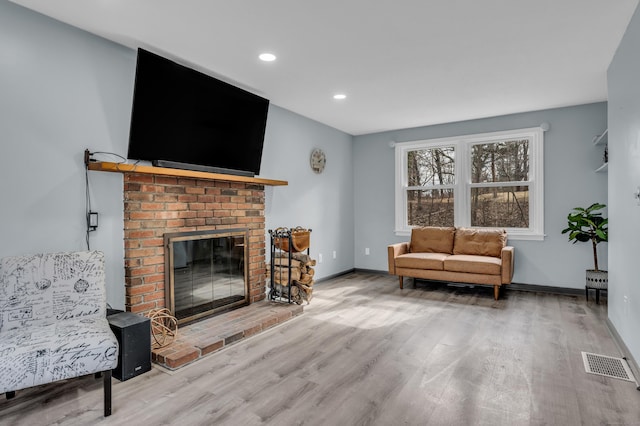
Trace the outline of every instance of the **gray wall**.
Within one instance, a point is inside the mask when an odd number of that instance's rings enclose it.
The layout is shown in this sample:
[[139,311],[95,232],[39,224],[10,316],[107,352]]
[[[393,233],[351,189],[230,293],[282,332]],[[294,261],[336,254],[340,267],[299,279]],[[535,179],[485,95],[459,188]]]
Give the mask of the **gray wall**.
[[[264,177],[287,180],[289,186],[266,187],[266,229],[301,226],[312,229],[310,250],[312,258],[319,260],[319,253],[324,260],[315,267],[317,278],[328,277],[354,268],[354,233],[353,180],[351,139],[349,135],[271,104],[266,132],[261,172]],[[321,148],[326,154],[327,162],[323,173],[315,175],[310,166],[310,154],[314,148]],[[335,250],[336,258],[332,258]]]
[[632,353],[635,360],[640,362],[640,335],[637,328],[640,323],[640,290],[637,265],[640,252],[640,204],[632,195],[640,185],[640,57],[638,53],[640,46],[640,7],[635,13],[620,44],[608,71],[609,114],[609,148],[610,156],[609,179],[609,209],[610,219],[608,315],[610,320]]
[[[83,149],[117,152],[126,151],[135,62],[135,52],[77,30],[3,0],[0,4],[0,130],[2,137],[0,148],[0,198],[2,202],[0,226],[0,256],[17,255],[37,252],[85,250],[85,178],[83,160]],[[91,248],[105,251],[109,300],[112,305],[122,305],[124,297],[122,175],[92,173],[90,177],[92,185],[93,208],[100,212],[100,228],[91,237]]]
[[[566,225],[567,214],[574,206],[585,206],[595,202],[607,203],[607,175],[593,172],[602,162],[603,150],[592,145],[593,136],[603,133],[607,126],[607,103],[599,103],[573,107],[547,110],[483,119],[359,136],[354,138],[355,232],[355,268],[378,270],[387,270],[386,245],[397,242],[407,241],[409,237],[397,237],[394,232],[394,150],[388,146],[390,141],[401,142],[540,126],[545,121],[551,128],[545,134],[544,150],[545,184],[545,228],[546,238],[542,241],[508,240],[516,249],[514,282],[529,284],[579,288],[584,288],[585,270],[594,267],[589,244],[571,245],[561,231]],[[602,244],[599,250],[599,266],[603,268],[607,265],[606,244]],[[370,248],[370,255],[365,255],[366,247]]]
[[[5,0],[0,0],[0,155],[0,196],[2,200],[0,227],[0,257],[47,251],[85,250],[85,192],[83,150],[114,152],[126,156],[136,57],[135,51],[110,42],[13,4]],[[267,228],[299,225],[312,227],[312,254],[324,253],[324,262],[316,268],[318,279],[353,268],[353,189],[350,136],[272,105],[269,114],[261,177],[289,180],[289,186],[267,189]],[[115,307],[124,307],[123,225],[122,174],[89,172],[93,209],[100,213],[99,229],[91,234],[91,248],[104,251],[107,259],[107,290],[109,303]],[[313,147],[323,148],[329,157],[324,174],[314,175],[309,166],[309,155]],[[335,261],[330,256],[334,249],[338,253]]]

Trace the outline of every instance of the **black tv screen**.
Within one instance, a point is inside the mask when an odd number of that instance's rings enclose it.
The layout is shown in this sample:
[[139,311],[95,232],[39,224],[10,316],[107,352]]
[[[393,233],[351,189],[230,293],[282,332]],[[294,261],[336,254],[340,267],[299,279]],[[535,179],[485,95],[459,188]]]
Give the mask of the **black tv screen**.
[[128,152],[128,158],[138,160],[150,160],[155,165],[228,173],[251,175],[259,174],[269,102],[268,100],[215,78],[142,49],[138,49],[136,72]]

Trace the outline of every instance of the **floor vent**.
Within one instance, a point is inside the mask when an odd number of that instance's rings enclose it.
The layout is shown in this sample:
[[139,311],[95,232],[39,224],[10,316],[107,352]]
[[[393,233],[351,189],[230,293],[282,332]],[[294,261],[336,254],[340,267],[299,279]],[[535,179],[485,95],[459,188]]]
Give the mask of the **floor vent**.
[[583,362],[587,373],[599,375],[633,382],[635,382],[634,377],[625,359],[584,352],[582,352]]

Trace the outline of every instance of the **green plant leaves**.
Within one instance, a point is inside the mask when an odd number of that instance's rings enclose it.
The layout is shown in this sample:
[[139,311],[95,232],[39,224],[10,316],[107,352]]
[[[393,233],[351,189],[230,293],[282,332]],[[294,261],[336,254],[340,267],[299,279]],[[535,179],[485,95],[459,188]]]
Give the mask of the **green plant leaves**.
[[608,219],[603,217],[601,212],[597,212],[607,206],[604,204],[598,203],[594,203],[586,208],[576,207],[568,214],[567,219],[568,223],[566,228],[562,230],[562,234],[569,232],[568,238],[571,243],[592,241],[593,247],[595,269],[598,270],[596,246],[599,242],[608,242]]

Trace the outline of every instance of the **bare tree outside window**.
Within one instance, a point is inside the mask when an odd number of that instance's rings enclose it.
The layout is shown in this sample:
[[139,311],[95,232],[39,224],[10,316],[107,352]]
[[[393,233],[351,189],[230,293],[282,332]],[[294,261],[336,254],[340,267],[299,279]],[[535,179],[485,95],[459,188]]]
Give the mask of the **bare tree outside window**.
[[529,143],[528,139],[476,144],[471,147],[471,226],[491,227],[529,228]]
[[454,190],[452,186],[455,184],[455,147],[439,147],[428,149],[413,150],[407,152],[407,170],[408,174],[407,203],[407,221],[410,226],[454,226]]

